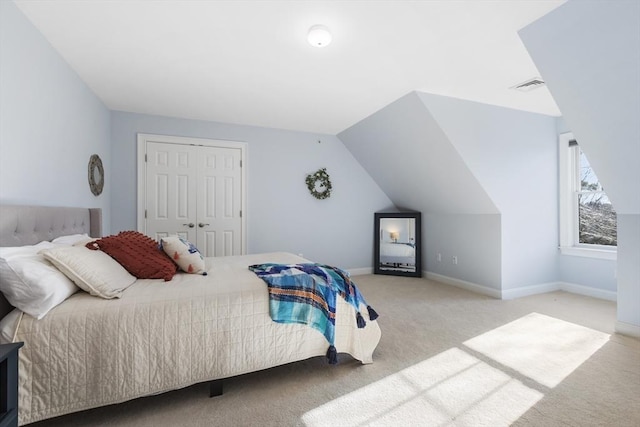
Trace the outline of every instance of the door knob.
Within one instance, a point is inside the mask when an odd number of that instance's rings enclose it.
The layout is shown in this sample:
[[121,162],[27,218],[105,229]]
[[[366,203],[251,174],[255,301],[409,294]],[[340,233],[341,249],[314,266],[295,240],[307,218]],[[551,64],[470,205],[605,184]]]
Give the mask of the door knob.
[[200,228],[202,228],[206,226],[207,226],[211,225],[207,223],[200,223],[198,224]]
[[188,226],[190,228],[194,228],[195,224],[194,223],[190,223],[186,224],[186,223],[182,225],[184,226]]

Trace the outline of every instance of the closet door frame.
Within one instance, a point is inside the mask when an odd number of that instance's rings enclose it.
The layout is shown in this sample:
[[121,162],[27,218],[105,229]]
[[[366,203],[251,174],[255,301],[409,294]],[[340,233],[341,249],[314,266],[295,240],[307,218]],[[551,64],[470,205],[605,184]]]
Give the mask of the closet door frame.
[[228,148],[239,149],[241,154],[241,194],[240,200],[241,222],[241,253],[246,255],[247,247],[247,190],[246,186],[247,166],[247,142],[239,141],[211,139],[187,137],[139,133],[137,135],[137,230],[142,233],[146,234],[146,203],[147,199],[146,188],[146,182],[147,164],[146,160],[147,152],[147,143],[165,143],[183,145],[213,147]]

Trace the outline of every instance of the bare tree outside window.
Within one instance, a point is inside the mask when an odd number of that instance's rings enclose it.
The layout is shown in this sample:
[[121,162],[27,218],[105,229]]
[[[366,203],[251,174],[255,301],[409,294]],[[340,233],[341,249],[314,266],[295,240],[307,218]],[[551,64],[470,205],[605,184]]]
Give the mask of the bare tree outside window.
[[597,177],[584,154],[580,149],[580,188],[577,193],[579,228],[579,243],[584,244],[591,244],[613,246],[617,246],[617,222],[616,213],[611,203]]

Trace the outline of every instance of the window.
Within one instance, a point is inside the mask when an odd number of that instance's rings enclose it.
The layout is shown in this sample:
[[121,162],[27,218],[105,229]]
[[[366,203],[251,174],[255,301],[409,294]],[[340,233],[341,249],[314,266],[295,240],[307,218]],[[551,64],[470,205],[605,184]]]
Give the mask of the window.
[[561,134],[559,140],[560,178],[560,246],[563,254],[594,257],[609,259],[616,259],[617,239],[617,233],[616,214],[614,209],[586,156],[571,133]]

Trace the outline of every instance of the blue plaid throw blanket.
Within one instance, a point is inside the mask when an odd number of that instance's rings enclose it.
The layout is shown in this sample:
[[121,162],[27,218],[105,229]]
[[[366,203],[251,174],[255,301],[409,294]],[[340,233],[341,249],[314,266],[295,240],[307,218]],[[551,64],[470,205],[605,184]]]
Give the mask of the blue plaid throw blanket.
[[337,364],[337,352],[335,346],[335,332],[336,298],[338,294],[356,309],[356,320],[358,328],[364,328],[366,323],[360,312],[361,304],[366,306],[370,320],[374,320],[379,316],[366,302],[354,283],[349,279],[349,273],[336,267],[314,263],[288,264],[265,263],[249,266],[249,269],[265,281],[268,287],[270,306],[270,315],[273,321],[280,323],[298,323],[308,325],[321,332],[330,344],[327,354],[330,364]]

